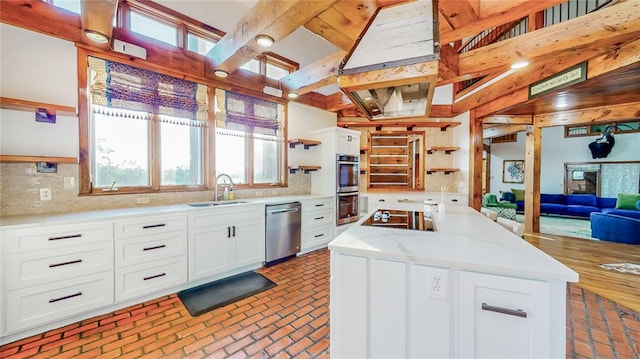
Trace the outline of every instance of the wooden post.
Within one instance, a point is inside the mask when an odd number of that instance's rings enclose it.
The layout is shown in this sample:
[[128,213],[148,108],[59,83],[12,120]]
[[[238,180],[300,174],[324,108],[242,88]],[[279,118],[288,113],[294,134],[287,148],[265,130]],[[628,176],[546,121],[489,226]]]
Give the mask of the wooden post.
[[525,232],[530,233],[534,232],[539,234],[540,228],[540,178],[541,156],[541,127],[530,125],[527,126],[525,144],[525,197],[524,202],[525,224]]
[[482,189],[482,166],[483,144],[483,123],[482,119],[476,119],[475,110],[470,110],[470,119],[469,123],[470,129],[470,147],[469,145],[471,155],[469,159],[469,194],[468,196],[469,206],[479,211],[481,207]]

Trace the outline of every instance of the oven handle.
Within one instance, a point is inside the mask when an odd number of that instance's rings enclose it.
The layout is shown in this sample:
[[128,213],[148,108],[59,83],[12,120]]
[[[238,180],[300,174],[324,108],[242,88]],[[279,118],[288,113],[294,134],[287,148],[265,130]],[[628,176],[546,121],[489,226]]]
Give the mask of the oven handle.
[[360,193],[358,192],[348,192],[346,193],[338,193],[339,198],[340,197],[349,196],[357,195],[356,196]]

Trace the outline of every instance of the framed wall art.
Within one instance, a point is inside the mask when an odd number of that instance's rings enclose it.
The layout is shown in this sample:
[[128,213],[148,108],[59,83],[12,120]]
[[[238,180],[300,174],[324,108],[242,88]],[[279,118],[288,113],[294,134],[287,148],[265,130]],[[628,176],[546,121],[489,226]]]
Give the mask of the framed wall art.
[[503,160],[503,183],[524,183],[524,160]]

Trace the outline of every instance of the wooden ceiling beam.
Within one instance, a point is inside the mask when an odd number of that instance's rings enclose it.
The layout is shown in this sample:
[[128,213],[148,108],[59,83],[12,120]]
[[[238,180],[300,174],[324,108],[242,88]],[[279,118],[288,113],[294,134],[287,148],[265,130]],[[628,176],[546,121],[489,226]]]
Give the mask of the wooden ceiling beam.
[[626,1],[595,12],[575,18],[522,35],[485,46],[481,48],[460,54],[459,69],[461,74],[471,73],[481,71],[488,71],[508,65],[524,58],[531,60],[538,58],[547,59],[550,55],[556,57],[560,54],[567,51],[575,51],[595,47],[604,48],[640,38],[640,18],[628,15],[640,13],[640,2],[634,1]]
[[512,115],[514,116],[506,115],[498,115],[494,116],[491,116],[483,118],[483,124],[514,124],[533,125],[533,116],[520,116]]
[[439,0],[438,5],[439,11],[450,25],[455,29],[463,27],[478,20],[477,8],[473,7],[470,0]]
[[498,137],[506,135],[523,131],[527,129],[528,125],[518,125],[515,124],[511,125],[503,125],[485,128],[483,130],[483,138],[489,138]]
[[301,103],[309,106],[314,107],[321,109],[326,109],[327,104],[326,103],[326,96],[315,92],[310,92],[298,97],[293,101],[296,102]]
[[110,39],[107,43],[101,44],[89,39],[84,33],[83,38],[83,42],[99,47],[107,49],[110,47],[110,41],[112,39],[113,27],[113,23],[115,18],[118,1],[116,0],[95,0],[91,1],[81,1],[81,24],[83,31],[96,31]]
[[[538,0],[534,1],[520,0],[512,1],[480,1],[479,20],[458,29],[449,30],[446,25],[441,24],[440,29],[440,43],[448,43],[463,39],[468,37],[475,36],[485,30],[510,22],[520,19],[531,14],[567,1],[565,0]],[[485,2],[490,3],[495,7],[483,7]]]
[[340,63],[344,58],[347,52],[339,51],[335,53],[319,60],[303,68],[288,75],[280,80],[284,88],[289,92],[297,92],[299,95],[310,92],[325,86],[337,83],[337,74]]
[[344,51],[349,51],[355,44],[355,40],[350,38],[344,34],[338,29],[332,26],[323,20],[317,17],[315,17],[304,25],[305,28],[310,31],[323,38],[340,49]]
[[[459,101],[454,104],[454,111],[459,112],[464,112],[468,110],[479,106],[501,97],[506,93],[510,93],[550,76],[579,63],[600,55],[606,51],[606,49],[598,48],[588,48],[586,49],[571,49],[555,55],[549,62],[541,62],[535,63],[523,69],[518,70],[483,89]],[[524,101],[529,100],[525,96]],[[482,117],[478,113],[477,117]]]
[[528,101],[528,88],[522,88],[507,94],[499,97],[491,101],[474,108],[477,118],[482,118],[486,116],[494,114],[499,113],[500,110]]
[[281,40],[334,4],[338,0],[296,0],[282,1],[260,0],[237,24],[234,29],[225,35],[209,52],[206,57],[209,70],[207,75],[212,75],[213,70],[219,69],[231,73],[244,64],[266,50],[260,47],[255,40],[256,36],[262,34],[270,36],[276,41]]
[[588,78],[593,78],[607,73],[625,66],[640,63],[640,39],[611,49],[606,53],[598,57],[589,60],[588,65],[587,74]]
[[336,93],[328,96],[326,96],[326,110],[328,111],[335,112],[351,108],[355,109],[356,105],[352,103],[349,97],[345,95],[342,91]]
[[442,85],[455,82],[454,81],[458,76],[459,72],[458,67],[458,53],[454,50],[452,46],[448,44],[443,44],[440,49],[440,58],[438,72],[438,85]]
[[640,102],[629,103],[585,109],[547,114],[543,114],[534,116],[534,126],[539,127],[564,126],[568,125],[592,123],[603,122],[627,118],[640,118]]
[[58,10],[52,5],[39,0],[22,0],[20,1],[2,1],[0,8],[0,16],[1,22],[33,31],[74,42],[82,42],[81,20],[79,15],[64,11]]

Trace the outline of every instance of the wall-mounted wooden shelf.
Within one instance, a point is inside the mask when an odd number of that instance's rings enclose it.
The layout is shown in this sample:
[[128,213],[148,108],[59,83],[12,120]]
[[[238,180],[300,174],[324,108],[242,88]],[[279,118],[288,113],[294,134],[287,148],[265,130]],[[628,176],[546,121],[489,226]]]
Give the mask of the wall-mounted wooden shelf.
[[304,149],[308,149],[312,146],[315,146],[321,144],[321,141],[312,140],[306,139],[290,139],[288,142],[290,148],[295,148],[297,145],[302,144],[304,148]]
[[50,114],[75,117],[77,116],[77,112],[75,107],[65,106],[31,101],[15,99],[12,98],[0,97],[0,108],[17,110],[24,111],[31,111],[35,112],[40,108],[44,108],[47,113]]
[[302,166],[289,166],[288,168],[290,173],[292,174],[296,172],[297,171],[304,171],[304,173],[308,173],[311,171],[315,171],[321,169],[321,166],[304,166],[300,165]]
[[446,153],[444,154],[449,154],[454,151],[460,150],[460,147],[430,147],[426,148],[426,154],[431,154],[436,151],[443,151]]
[[431,174],[437,172],[444,172],[445,175],[447,175],[454,172],[458,172],[460,170],[457,168],[428,168],[426,171],[427,174]]
[[360,149],[360,153],[363,154],[365,154],[370,151],[370,148],[368,147],[361,147]]
[[455,127],[461,125],[461,122],[444,121],[440,122],[434,121],[424,121],[402,120],[386,120],[364,121],[357,121],[339,122],[338,127],[351,128],[372,127],[376,128],[389,127],[406,127],[409,131],[409,128],[434,127],[440,128],[441,131],[446,131],[450,127]]
[[41,156],[34,156],[12,155],[0,155],[0,162],[9,163],[30,163],[28,162],[36,163],[40,162],[59,163],[70,163],[77,164],[79,160],[75,157],[63,157]]

